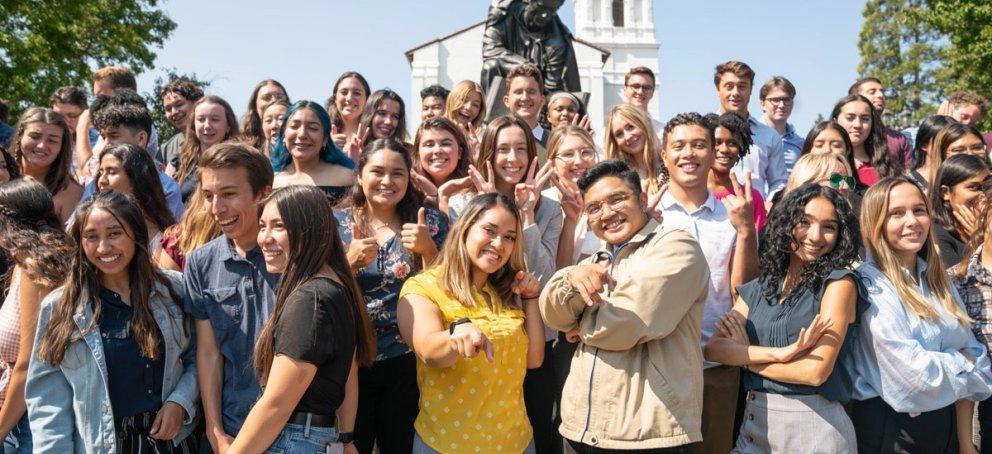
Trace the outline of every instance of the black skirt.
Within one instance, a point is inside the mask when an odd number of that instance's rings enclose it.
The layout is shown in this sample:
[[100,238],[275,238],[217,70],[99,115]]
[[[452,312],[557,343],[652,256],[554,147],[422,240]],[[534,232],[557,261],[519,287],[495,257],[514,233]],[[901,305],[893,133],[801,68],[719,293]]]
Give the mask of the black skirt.
[[851,419],[855,429],[859,454],[882,453],[923,453],[934,454],[958,452],[956,428],[955,408],[953,404],[946,407],[912,416],[905,413],[898,413],[880,398],[852,402]]

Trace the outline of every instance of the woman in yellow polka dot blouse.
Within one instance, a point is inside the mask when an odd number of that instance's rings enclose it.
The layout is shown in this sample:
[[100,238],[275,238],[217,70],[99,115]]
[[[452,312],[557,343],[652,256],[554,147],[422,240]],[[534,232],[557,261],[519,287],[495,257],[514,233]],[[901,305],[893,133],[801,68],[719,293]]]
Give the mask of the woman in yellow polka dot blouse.
[[544,328],[537,304],[540,288],[538,280],[525,270],[520,214],[509,199],[496,193],[478,195],[469,203],[451,230],[437,262],[418,276],[408,279],[401,290],[398,308],[398,321],[401,334],[411,345],[418,358],[417,378],[420,389],[420,411],[415,423],[414,453],[534,453],[532,429],[529,424],[523,400],[523,381],[527,369],[542,365],[544,349]]

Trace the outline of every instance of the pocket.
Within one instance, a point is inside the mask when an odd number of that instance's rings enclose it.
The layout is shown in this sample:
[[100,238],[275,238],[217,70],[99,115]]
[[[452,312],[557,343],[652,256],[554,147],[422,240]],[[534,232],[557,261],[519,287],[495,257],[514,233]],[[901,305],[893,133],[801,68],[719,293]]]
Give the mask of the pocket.
[[327,444],[336,441],[337,437],[334,430],[329,428],[323,428],[311,427],[308,435],[305,434],[302,428],[293,431],[288,437],[288,451],[295,453],[316,453],[323,454],[326,452]]
[[212,326],[216,330],[223,331],[240,322],[242,314],[242,302],[236,298],[237,292],[237,287],[224,287],[220,288],[205,289],[203,293],[211,302],[208,307],[208,313],[210,317]]

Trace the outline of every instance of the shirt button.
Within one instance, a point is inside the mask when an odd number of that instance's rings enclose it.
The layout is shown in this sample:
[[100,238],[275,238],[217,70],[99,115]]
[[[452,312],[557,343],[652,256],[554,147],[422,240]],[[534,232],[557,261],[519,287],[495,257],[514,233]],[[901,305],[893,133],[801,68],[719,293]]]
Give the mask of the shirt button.
[[754,420],[754,416],[755,415],[751,414],[749,416],[748,414],[748,419],[752,421]]
[[152,390],[148,389],[150,390],[147,390],[147,392],[148,394],[152,394]]
[[149,369],[150,367],[150,365],[146,364],[146,369]]

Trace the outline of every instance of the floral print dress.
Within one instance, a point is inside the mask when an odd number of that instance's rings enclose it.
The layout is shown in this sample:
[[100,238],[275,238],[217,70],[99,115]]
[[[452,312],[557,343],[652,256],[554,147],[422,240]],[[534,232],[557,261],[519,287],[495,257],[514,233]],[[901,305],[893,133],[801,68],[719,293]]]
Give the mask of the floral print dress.
[[[419,271],[420,261],[403,246],[398,234],[378,246],[376,257],[367,267],[355,271],[377,339],[377,361],[398,357],[411,351],[410,347],[401,339],[397,324],[397,304],[400,291],[406,279]],[[354,218],[352,207],[335,211],[339,233],[346,249],[357,233],[362,231]],[[426,220],[429,232],[436,246],[440,250],[448,231],[447,219],[437,210],[429,207],[426,210]]]

